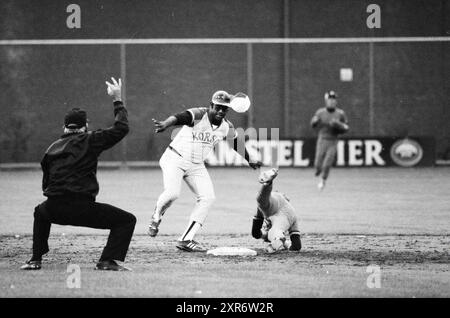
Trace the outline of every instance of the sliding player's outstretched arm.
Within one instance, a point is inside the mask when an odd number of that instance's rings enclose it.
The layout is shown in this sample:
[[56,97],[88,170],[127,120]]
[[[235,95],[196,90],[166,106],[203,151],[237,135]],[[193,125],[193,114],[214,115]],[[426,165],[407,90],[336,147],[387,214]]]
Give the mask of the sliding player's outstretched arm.
[[253,237],[256,239],[258,239],[262,238],[262,233],[261,229],[263,225],[264,221],[264,217],[260,210],[258,208],[255,216],[253,217],[252,228],[251,232]]
[[297,219],[295,219],[289,230],[289,232],[291,243],[289,250],[294,251],[300,251],[302,247],[300,236],[300,232]]
[[294,232],[296,233],[290,233],[291,247],[290,245],[289,250],[294,251],[300,251],[302,247],[301,243],[300,234],[299,232]]

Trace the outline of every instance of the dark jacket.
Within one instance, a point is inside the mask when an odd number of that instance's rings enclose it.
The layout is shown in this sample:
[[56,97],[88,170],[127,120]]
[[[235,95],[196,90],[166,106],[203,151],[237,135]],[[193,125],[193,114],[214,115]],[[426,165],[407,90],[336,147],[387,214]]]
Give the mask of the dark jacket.
[[43,171],[43,178],[42,187],[45,196],[50,197],[65,195],[71,195],[84,196],[95,198],[99,191],[99,185],[96,177],[98,158],[102,151],[109,149],[126,136],[129,130],[127,115],[127,111],[122,102],[118,101],[114,103],[114,109],[115,121],[113,126],[107,129],[101,130],[91,131],[84,133],[75,133],[63,135],[48,148],[41,162],[41,166]]

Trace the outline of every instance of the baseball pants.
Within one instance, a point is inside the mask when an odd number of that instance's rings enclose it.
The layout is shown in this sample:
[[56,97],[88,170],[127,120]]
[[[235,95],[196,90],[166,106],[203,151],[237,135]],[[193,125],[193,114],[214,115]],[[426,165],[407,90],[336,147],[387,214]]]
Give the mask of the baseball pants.
[[212,182],[204,163],[194,163],[182,157],[167,147],[159,162],[163,173],[164,192],[159,197],[156,206],[156,211],[161,217],[174,201],[179,197],[183,179],[196,197],[196,203],[190,217],[190,222],[196,222],[203,225],[206,218],[210,207],[215,199],[215,195]]
[[100,258],[100,261],[113,260],[124,261],[126,256],[136,223],[136,219],[134,215],[111,205],[100,203],[96,203],[94,199],[90,199],[85,197],[62,196],[49,198],[35,208],[34,216],[33,235],[33,259],[39,259],[49,251],[48,240],[52,223],[62,225],[80,226],[101,229],[110,229],[110,233],[106,245]]
[[316,176],[322,174],[322,178],[326,180],[328,178],[330,170],[335,161],[337,150],[337,140],[330,139],[318,138],[316,145],[315,161],[314,164],[316,171]]

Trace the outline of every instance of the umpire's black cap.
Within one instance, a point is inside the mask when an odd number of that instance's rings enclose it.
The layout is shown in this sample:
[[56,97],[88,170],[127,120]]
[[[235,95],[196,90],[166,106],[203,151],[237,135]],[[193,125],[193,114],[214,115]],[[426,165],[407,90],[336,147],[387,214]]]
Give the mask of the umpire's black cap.
[[337,98],[337,94],[332,90],[328,91],[327,91],[324,96],[325,99],[335,99]]
[[79,108],[74,108],[70,110],[69,110],[65,116],[64,123],[65,127],[67,128],[74,129],[78,129],[83,127],[86,126],[87,118],[87,112]]

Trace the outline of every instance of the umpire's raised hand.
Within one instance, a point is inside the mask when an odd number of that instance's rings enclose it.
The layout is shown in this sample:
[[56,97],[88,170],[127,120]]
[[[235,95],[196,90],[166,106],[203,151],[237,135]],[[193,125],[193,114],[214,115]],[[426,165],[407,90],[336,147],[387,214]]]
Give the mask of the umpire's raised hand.
[[110,83],[107,81],[105,82],[107,86],[107,91],[108,95],[113,96],[114,101],[120,101],[122,100],[121,95],[121,91],[122,83],[120,77],[118,81],[115,80],[115,78],[111,77],[112,83]]

